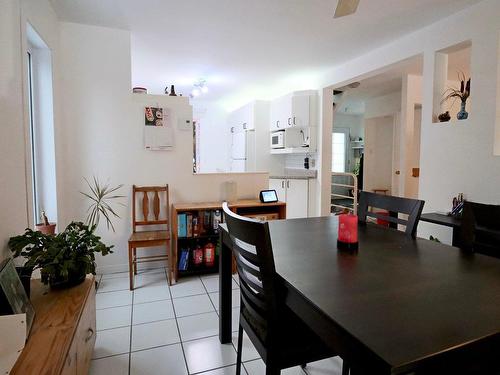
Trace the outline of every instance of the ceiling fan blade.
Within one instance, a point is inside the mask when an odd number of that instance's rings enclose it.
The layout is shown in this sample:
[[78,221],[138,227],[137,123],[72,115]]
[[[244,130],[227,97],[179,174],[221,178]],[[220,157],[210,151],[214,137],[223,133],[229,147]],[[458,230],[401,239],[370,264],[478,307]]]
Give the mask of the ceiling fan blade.
[[349,15],[355,13],[358,7],[359,3],[360,0],[339,0],[334,16],[334,18],[337,18]]

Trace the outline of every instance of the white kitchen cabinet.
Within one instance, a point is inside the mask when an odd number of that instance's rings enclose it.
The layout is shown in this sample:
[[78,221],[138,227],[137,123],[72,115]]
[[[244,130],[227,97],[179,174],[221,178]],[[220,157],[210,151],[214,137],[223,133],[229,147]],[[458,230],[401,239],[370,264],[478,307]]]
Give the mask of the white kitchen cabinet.
[[287,206],[286,210],[287,214],[287,219],[296,218],[301,218],[308,217],[308,180],[302,179],[286,179],[286,200]]
[[269,179],[269,189],[274,190],[277,192],[277,196],[279,201],[286,202],[286,180],[282,179]]
[[315,104],[316,92],[307,91],[305,92],[300,92],[292,93],[274,100],[271,104],[271,117],[270,130],[273,131],[296,127],[305,127],[316,126],[315,115]]
[[277,195],[279,200],[287,203],[286,214],[286,219],[297,218],[303,218],[308,217],[309,201],[309,183],[307,179],[269,179],[269,188],[277,191]]

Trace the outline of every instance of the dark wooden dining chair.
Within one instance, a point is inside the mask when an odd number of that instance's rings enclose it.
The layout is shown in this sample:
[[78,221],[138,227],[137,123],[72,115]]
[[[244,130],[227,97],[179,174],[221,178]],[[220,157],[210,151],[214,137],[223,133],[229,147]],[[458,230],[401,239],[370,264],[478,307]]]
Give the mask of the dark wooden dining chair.
[[[368,216],[389,223],[389,226],[397,229],[398,225],[405,225],[405,234],[415,237],[418,224],[422,211],[425,202],[421,200],[390,196],[361,191],[360,194],[358,209],[358,220],[365,224]],[[385,210],[389,215],[374,210]],[[407,218],[400,217],[400,214],[407,215]]]
[[[162,186],[147,186],[139,187],[133,184],[132,209],[132,233],[128,241],[129,255],[129,266],[130,290],[134,290],[134,277],[137,273],[137,263],[169,260],[170,244],[169,217],[169,190],[168,185]],[[157,247],[160,246],[166,246],[166,251],[165,255],[154,255],[137,257],[137,248],[146,248]],[[142,219],[138,221],[137,214],[138,210],[142,212]],[[165,218],[161,218],[162,207],[165,207]],[[154,228],[151,230],[143,230],[139,231],[138,228],[146,228],[145,227]],[[142,209],[137,210],[137,204],[142,205]],[[142,193],[142,199],[136,195]],[[152,216],[149,212],[152,205]],[[171,268],[170,263],[167,267]]]
[[500,258],[500,206],[473,202],[465,201],[462,217],[461,226],[461,247],[465,250],[499,258]]
[[241,367],[243,331],[245,331],[266,365],[266,375],[280,374],[282,369],[300,365],[304,368],[307,363],[331,357],[336,355],[285,305],[284,297],[276,274],[269,230],[268,223],[244,217],[237,215],[229,210],[227,203],[223,203],[224,217],[233,246],[233,254],[236,260],[241,292],[240,319],[238,334],[237,359],[237,367],[236,374],[240,375]]

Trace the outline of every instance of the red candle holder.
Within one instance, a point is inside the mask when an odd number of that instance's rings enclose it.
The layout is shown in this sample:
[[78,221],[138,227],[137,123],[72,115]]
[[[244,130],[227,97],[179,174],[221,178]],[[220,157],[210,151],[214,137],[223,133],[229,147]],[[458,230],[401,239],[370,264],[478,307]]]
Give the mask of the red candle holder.
[[337,247],[342,250],[358,250],[358,216],[353,214],[339,214],[338,236]]

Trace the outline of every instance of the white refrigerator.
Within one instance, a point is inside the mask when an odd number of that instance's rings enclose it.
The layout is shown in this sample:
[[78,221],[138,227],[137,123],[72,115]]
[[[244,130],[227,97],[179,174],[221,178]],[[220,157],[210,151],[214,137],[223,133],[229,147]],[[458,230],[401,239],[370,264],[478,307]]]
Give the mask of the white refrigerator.
[[255,132],[252,130],[243,130],[233,131],[231,139],[231,159],[230,168],[231,172],[246,172],[253,171],[252,166],[255,162],[255,157],[253,151],[255,147]]

